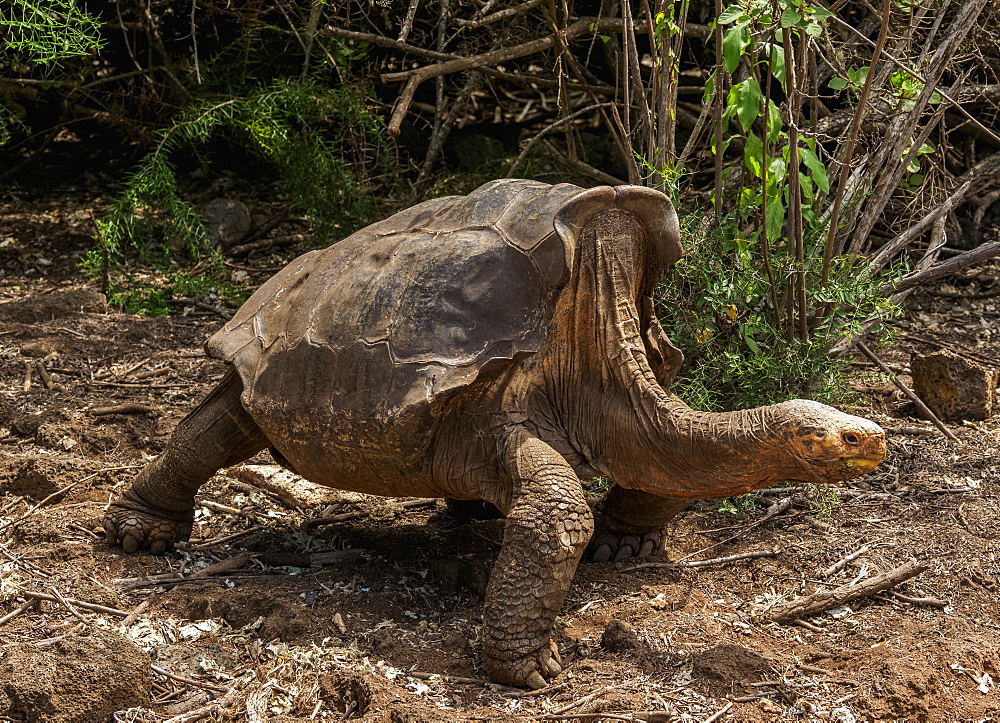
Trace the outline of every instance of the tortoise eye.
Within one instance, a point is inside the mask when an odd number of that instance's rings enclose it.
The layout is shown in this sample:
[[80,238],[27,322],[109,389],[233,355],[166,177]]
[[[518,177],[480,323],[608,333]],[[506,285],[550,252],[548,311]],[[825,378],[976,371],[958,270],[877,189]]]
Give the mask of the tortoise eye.
[[859,443],[859,439],[857,435],[853,433],[848,433],[843,435],[843,440],[849,444],[855,445]]

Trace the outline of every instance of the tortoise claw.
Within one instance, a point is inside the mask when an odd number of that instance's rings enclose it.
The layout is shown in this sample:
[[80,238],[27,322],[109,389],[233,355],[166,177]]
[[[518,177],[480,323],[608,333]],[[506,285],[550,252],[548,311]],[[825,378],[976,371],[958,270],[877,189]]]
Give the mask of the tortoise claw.
[[562,672],[562,667],[559,661],[554,658],[551,658],[543,663],[547,671],[548,677],[554,677],[558,675]]
[[660,532],[652,532],[641,535],[635,535],[605,531],[593,537],[588,550],[588,558],[595,563],[619,562],[633,558],[647,557],[660,549],[661,537]]
[[610,545],[605,543],[606,544],[599,544],[595,547],[591,558],[594,563],[605,563],[610,561],[612,554],[612,549]]
[[547,684],[545,680],[538,671],[532,671],[527,678],[525,682],[531,689],[536,690],[544,688]]

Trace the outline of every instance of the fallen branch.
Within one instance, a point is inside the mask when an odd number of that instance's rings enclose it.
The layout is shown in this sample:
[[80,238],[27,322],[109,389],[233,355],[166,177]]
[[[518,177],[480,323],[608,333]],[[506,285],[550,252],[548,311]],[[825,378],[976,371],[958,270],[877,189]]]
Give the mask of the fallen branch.
[[1000,153],[996,153],[978,163],[957,179],[955,191],[913,225],[882,246],[868,263],[868,269],[873,272],[883,268],[897,254],[942,216],[946,216],[955,208],[961,205],[995,179],[1000,172]]
[[626,569],[621,572],[628,572],[643,569],[695,568],[723,564],[750,559],[769,557],[774,557],[778,555],[777,551],[765,550],[704,560],[674,563],[643,563]]
[[158,414],[156,410],[148,405],[136,404],[124,404],[120,405],[107,407],[98,407],[88,410],[89,414],[93,416],[105,416],[117,414],[144,414],[153,415]]
[[917,605],[924,605],[943,609],[948,606],[948,601],[930,597],[923,597],[917,598],[904,595],[895,591],[888,591],[893,598],[906,603]]
[[721,709],[708,718],[707,717],[703,723],[713,723],[718,720],[730,710],[734,704],[733,702],[729,702]]
[[422,680],[432,680],[444,683],[464,685],[475,685],[502,692],[514,692],[524,695],[523,691],[517,688],[494,683],[488,680],[462,677],[414,671],[409,671],[404,674],[410,677]]
[[55,386],[42,360],[37,360],[35,364],[40,378],[47,389],[52,390]]
[[535,716],[535,719],[543,718],[546,716],[557,716],[594,699],[601,696],[610,691],[613,690],[613,686],[605,686],[589,694],[563,705],[540,716]]
[[88,625],[88,622],[83,616],[55,587],[51,587],[50,589],[57,600],[75,617],[81,622]]
[[911,562],[887,572],[852,585],[839,587],[833,590],[823,591],[780,604],[771,610],[770,620],[787,623],[803,617],[828,610],[861,598],[869,597],[895,586],[926,571],[930,567],[922,563]]
[[78,480],[49,495],[31,508],[21,516],[13,520],[0,524],[0,532],[21,522],[53,499],[69,491],[79,484],[90,480],[105,472],[136,468],[136,464],[127,466],[108,468],[94,473]]
[[222,698],[203,707],[187,713],[167,719],[162,723],[192,723],[220,713],[236,700],[238,691],[234,689],[228,691]]
[[[922,271],[912,273],[899,280],[891,291],[896,293],[911,289],[954,273],[962,269],[1000,255],[1000,241],[992,241],[954,257],[949,260]],[[963,298],[977,299],[982,298],[990,298],[1000,295],[1000,291],[992,291],[988,293],[967,295]],[[946,295],[938,291],[938,295]]]
[[895,386],[916,405],[917,409],[933,423],[942,433],[945,437],[954,442],[958,442],[958,439],[924,403],[921,399],[900,380],[862,341],[858,340],[855,345],[867,358],[878,366],[883,373],[887,375]]
[[155,665],[151,665],[151,670],[156,673],[163,676],[176,681],[217,692],[229,692],[229,689],[212,684],[196,680],[172,673]]
[[121,623],[120,629],[127,630],[149,606],[152,599],[147,597],[128,613],[128,615]]
[[[303,529],[308,529],[316,526],[361,518],[371,515],[373,511],[367,510],[359,510],[326,517],[313,518],[305,521],[302,525]],[[427,507],[437,504],[437,498],[423,498],[421,499],[408,500],[397,505],[391,505],[389,509],[407,509]]]
[[29,591],[24,591],[19,594],[33,599],[47,601],[67,605],[71,605],[95,612],[123,617],[127,617],[129,613],[124,611],[70,598],[58,597],[44,593]]
[[37,600],[33,599],[29,599],[15,610],[0,618],[0,625],[4,624],[24,613],[33,606],[37,604]]
[[857,559],[872,549],[872,545],[864,545],[863,547],[841,559],[820,573],[819,578],[824,579],[831,577],[844,568],[849,563]]
[[383,83],[406,81],[406,85],[399,97],[388,125],[388,131],[393,135],[398,135],[403,121],[409,110],[417,87],[423,82],[435,77],[501,63],[517,58],[537,53],[557,46],[564,46],[575,38],[588,33],[600,33],[620,29],[622,21],[611,18],[583,17],[555,34],[510,47],[504,47],[474,56],[457,58],[409,70],[384,74],[380,77]]
[[264,530],[267,526],[259,525],[255,525],[254,527],[235,533],[212,540],[207,540],[192,544],[189,543],[182,547],[175,543],[175,548],[187,551],[202,552],[208,551],[212,547]]

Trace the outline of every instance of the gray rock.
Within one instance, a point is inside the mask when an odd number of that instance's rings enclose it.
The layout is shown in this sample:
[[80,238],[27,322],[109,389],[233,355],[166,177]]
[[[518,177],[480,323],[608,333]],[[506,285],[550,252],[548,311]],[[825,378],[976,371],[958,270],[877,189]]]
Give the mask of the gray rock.
[[212,238],[227,248],[233,246],[246,236],[251,224],[251,218],[250,213],[246,205],[235,199],[216,198],[210,201],[202,207],[201,212],[205,219],[206,227]]

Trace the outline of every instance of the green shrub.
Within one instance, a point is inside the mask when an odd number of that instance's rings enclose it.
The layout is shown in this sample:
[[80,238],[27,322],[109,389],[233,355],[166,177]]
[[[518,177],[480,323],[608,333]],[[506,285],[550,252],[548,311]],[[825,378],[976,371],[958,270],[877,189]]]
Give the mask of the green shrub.
[[[675,385],[675,392],[696,408],[711,410],[751,407],[805,396],[822,401],[836,401],[843,393],[843,364],[829,355],[830,344],[872,318],[887,319],[899,310],[884,298],[883,279],[860,277],[847,256],[838,258],[825,288],[818,281],[823,259],[817,254],[807,260],[807,306],[816,309],[831,305],[838,313],[821,319],[806,341],[792,333],[787,319],[781,315],[789,290],[780,293],[778,314],[773,306],[769,279],[763,267],[761,246],[740,239],[736,223],[725,223],[713,231],[702,231],[710,226],[693,215],[685,221],[685,256],[667,272],[658,291],[657,310],[668,336],[685,352],[685,366]],[[771,242],[770,258],[777,278],[784,279],[794,273],[795,261],[782,243]]]

